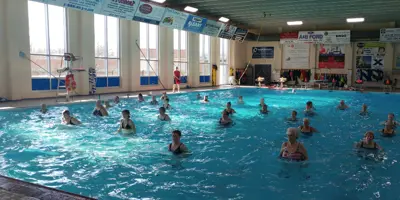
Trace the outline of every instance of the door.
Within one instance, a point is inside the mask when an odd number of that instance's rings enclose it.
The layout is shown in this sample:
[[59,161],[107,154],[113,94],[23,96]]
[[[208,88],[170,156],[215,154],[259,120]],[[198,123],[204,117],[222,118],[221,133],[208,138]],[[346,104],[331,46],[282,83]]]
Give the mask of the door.
[[220,65],[219,70],[218,68],[219,74],[220,75],[219,77],[220,79],[219,78],[220,82],[220,85],[224,85],[228,84],[229,70],[228,66],[226,65]]
[[264,79],[264,83],[267,84],[271,83],[271,76],[272,72],[271,70],[272,66],[268,64],[256,64],[255,67],[255,79],[259,77],[263,77]]

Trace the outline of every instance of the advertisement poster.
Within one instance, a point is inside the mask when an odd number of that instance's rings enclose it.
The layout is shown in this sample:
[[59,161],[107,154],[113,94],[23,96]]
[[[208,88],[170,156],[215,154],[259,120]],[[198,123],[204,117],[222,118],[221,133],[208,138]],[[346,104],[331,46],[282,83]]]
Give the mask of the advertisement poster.
[[193,15],[189,15],[183,28],[184,30],[197,33],[201,33],[205,26],[207,22],[207,19],[205,18],[200,17]]
[[298,32],[288,32],[284,33],[281,33],[280,36],[280,43],[283,44],[297,43],[298,39]]
[[201,33],[201,34],[208,35],[214,37],[218,36],[219,33],[222,25],[222,23],[215,21],[211,20],[207,20],[207,21],[206,25]]
[[247,29],[237,28],[234,35],[233,34],[232,40],[237,40],[235,41],[243,42],[245,39],[247,35],[248,31]]
[[52,5],[60,6],[69,8],[77,10],[85,11],[90,12],[99,13],[101,12],[102,2],[103,1],[95,0],[41,0],[36,0],[34,1],[45,3]]
[[283,63],[283,69],[309,69],[309,68],[310,44],[297,44],[291,43],[293,44],[284,44],[283,47],[283,54],[284,58]]
[[103,0],[103,5],[100,14],[119,18],[123,19],[127,19],[131,20],[134,16],[139,4],[139,0],[126,0],[122,1],[108,0]]
[[173,9],[167,8],[165,12],[164,16],[160,23],[161,26],[163,26],[175,29],[182,30],[189,15],[189,14],[183,12],[177,11]]
[[223,24],[222,26],[219,34],[218,37],[226,39],[231,39],[235,33],[237,28],[237,27],[231,25]]
[[345,65],[345,45],[332,45],[334,44],[328,45],[324,44],[320,44],[319,47],[319,58],[318,67],[321,68],[336,68],[343,69]]
[[252,58],[255,59],[270,58],[274,58],[274,47],[252,47]]
[[133,19],[133,20],[143,22],[152,24],[159,25],[160,22],[164,14],[166,8],[158,6],[149,4],[144,2],[140,2],[140,4],[137,10]]
[[384,57],[386,53],[386,49],[385,48],[386,44],[377,42],[369,42],[365,43],[357,43],[356,52],[356,59],[357,77],[365,81],[379,81],[383,80]]
[[383,42],[400,42],[400,28],[387,28],[385,29],[381,29],[380,32],[380,41]]
[[298,41],[302,43],[306,43],[325,44],[350,44],[350,30],[340,30],[336,31],[303,31],[299,32],[298,37]]

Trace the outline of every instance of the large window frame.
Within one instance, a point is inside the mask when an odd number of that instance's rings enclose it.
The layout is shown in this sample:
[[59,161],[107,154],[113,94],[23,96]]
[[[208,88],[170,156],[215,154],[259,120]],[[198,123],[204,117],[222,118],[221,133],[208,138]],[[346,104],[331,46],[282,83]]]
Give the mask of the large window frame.
[[[95,49],[95,55],[96,73],[98,81],[96,83],[98,87],[116,87],[120,86],[119,81],[120,74],[121,69],[120,62],[120,19],[114,17],[97,14],[94,14],[94,22],[95,26],[94,30],[95,40],[94,51]],[[100,28],[95,28],[97,24]],[[103,24],[100,23],[103,22]]]
[[[159,83],[159,27],[156,25],[140,22],[140,62],[140,86],[153,85],[158,85]],[[152,32],[154,38],[150,38]],[[155,53],[154,50],[151,46],[155,46]]]
[[219,75],[220,85],[224,84],[228,84],[229,70],[229,51],[230,41],[227,39],[220,38],[220,60]]
[[[211,72],[211,37],[207,35],[200,34],[199,37],[199,45],[200,51],[199,60],[200,68],[199,66],[200,76],[200,83],[208,83],[212,80],[210,80]],[[207,47],[208,45],[208,49]]]
[[178,68],[181,73],[181,83],[187,83],[188,69],[188,64],[189,60],[188,55],[188,34],[186,31],[174,29],[174,48],[173,46],[174,54],[173,64],[174,66],[174,70],[175,70],[177,66]]

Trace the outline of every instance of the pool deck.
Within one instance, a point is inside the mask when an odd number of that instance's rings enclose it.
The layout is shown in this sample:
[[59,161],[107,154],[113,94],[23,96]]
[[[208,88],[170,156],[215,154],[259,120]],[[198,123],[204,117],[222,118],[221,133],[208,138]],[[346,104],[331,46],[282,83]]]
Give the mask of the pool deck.
[[3,176],[0,175],[0,200],[95,200],[92,198],[86,197],[70,193],[65,192],[58,190],[38,185],[21,181]]

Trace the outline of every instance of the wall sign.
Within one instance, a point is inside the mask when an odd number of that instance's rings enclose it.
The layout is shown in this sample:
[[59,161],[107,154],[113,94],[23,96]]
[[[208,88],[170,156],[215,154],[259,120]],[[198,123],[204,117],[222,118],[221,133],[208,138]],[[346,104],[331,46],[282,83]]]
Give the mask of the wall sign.
[[247,35],[248,31],[248,30],[240,28],[237,28],[234,35],[233,34],[232,40],[238,40],[236,41],[242,42],[244,41]]
[[310,44],[301,44],[287,43],[289,44],[284,44],[283,49],[283,54],[284,58],[283,65],[283,69],[309,69],[309,58]]
[[182,30],[184,26],[189,15],[189,14],[183,12],[177,11],[173,9],[167,8],[163,17],[160,23],[161,26],[163,26],[175,29]]
[[299,35],[298,32],[287,32],[285,33],[281,33],[280,36],[280,43],[282,44],[293,43],[297,43]]
[[138,7],[134,17],[133,20],[147,23],[154,24],[158,25],[160,22],[165,12],[165,8],[163,7],[158,6],[149,4],[144,2],[140,2],[139,7]]
[[343,69],[345,66],[345,46],[343,45],[330,45],[320,44],[319,47],[319,58],[318,67],[321,68],[338,68]]
[[102,1],[96,0],[33,0],[35,1],[48,4],[65,7],[77,10],[85,11],[95,13],[100,13],[102,5]]
[[340,30],[338,31],[303,31],[299,32],[298,39],[299,42],[305,43],[326,44],[350,44],[350,30]]
[[200,17],[193,15],[189,15],[183,28],[184,30],[197,33],[201,33],[204,28],[206,25],[207,19],[205,18]]
[[219,33],[222,25],[222,23],[215,21],[211,20],[207,20],[206,24],[202,32],[200,33],[203,34],[208,35],[214,37],[218,36]]
[[235,33],[237,28],[237,27],[225,24],[222,25],[219,35],[218,36],[218,37],[226,39],[231,39]]
[[139,4],[139,0],[103,0],[103,4],[100,15],[101,14],[111,16],[123,19],[132,19],[134,16]]
[[388,28],[384,29],[380,29],[380,41],[383,42],[400,42],[400,28]]
[[384,57],[386,54],[385,48],[386,44],[377,42],[369,42],[367,43],[357,43],[356,58],[357,78],[361,79],[365,81],[379,81],[383,80]]
[[253,59],[270,58],[274,58],[274,47],[252,47],[252,57]]

